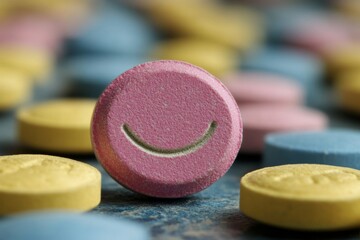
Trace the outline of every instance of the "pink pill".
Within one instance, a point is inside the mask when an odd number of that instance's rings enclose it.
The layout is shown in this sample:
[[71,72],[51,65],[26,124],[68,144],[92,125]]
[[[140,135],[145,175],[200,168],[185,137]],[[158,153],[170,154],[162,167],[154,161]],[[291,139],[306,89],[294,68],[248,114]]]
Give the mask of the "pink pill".
[[239,150],[242,139],[242,122],[237,104],[226,88],[214,77],[205,71],[188,63],[170,60],[149,62],[137,66],[125,72],[115,79],[100,96],[93,115],[91,136],[95,153],[99,161],[111,176],[122,185],[136,192],[155,197],[172,198],[181,197],[195,193],[208,187],[226,173],[232,164]]
[[62,33],[59,25],[51,19],[46,17],[31,15],[26,15],[13,18],[8,20],[0,25],[0,45],[7,45],[25,47],[29,47],[33,49],[45,50],[52,53],[55,53],[59,51],[64,37],[64,33]]
[[245,73],[236,73],[223,78],[224,85],[229,89],[239,106],[250,104],[265,104],[297,105],[302,104],[304,97],[301,87],[283,77],[273,74],[250,72]]
[[298,106],[265,105],[248,105],[241,108],[244,126],[244,140],[243,140],[241,152],[250,153],[262,153],[264,146],[264,138],[267,134],[277,132],[301,131],[312,130],[321,130],[326,128],[328,123],[328,119],[326,115],[318,111]]
[[311,21],[305,21],[294,29],[290,35],[286,37],[286,41],[298,47],[300,47],[309,51],[320,55],[324,55],[333,50],[340,47],[348,44],[354,41],[355,39],[351,32],[348,25],[342,22],[337,19],[327,18],[316,18]]

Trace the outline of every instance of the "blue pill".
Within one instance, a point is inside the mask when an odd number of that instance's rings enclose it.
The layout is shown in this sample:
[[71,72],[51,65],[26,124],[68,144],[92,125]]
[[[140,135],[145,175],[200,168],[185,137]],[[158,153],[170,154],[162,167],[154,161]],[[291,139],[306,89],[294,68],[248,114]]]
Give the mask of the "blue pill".
[[324,73],[324,67],[321,61],[315,56],[309,53],[291,48],[275,47],[267,47],[251,53],[244,57],[242,65],[243,70],[252,71],[268,72],[284,76],[294,81],[301,86],[302,86],[306,94],[307,101],[308,105],[314,105],[313,103],[316,99],[317,94],[321,93],[321,83]]
[[124,57],[120,56],[107,56],[87,56],[77,57],[69,60],[66,64],[63,75],[71,84],[73,93],[78,96],[89,97],[98,97],[108,85],[112,81],[123,72],[139,64],[146,62],[146,58],[131,56]]
[[90,53],[119,54],[147,54],[154,44],[156,39],[154,31],[147,21],[135,12],[122,8],[118,6],[114,7],[107,6],[100,10],[92,18],[84,28],[78,32],[78,34],[69,40],[69,51],[74,54]]
[[31,239],[38,240],[78,240],[82,239],[91,240],[109,240],[118,239],[141,240],[147,240],[149,237],[147,229],[136,223],[113,217],[91,214],[82,214],[59,212],[39,212],[13,216],[8,218],[5,218],[0,221],[0,240],[27,240]]
[[287,164],[304,163],[312,163],[334,165],[360,169],[360,131],[346,130],[327,130],[329,131],[315,132],[299,132],[272,134],[268,135],[265,140],[264,163],[265,166],[271,166]]

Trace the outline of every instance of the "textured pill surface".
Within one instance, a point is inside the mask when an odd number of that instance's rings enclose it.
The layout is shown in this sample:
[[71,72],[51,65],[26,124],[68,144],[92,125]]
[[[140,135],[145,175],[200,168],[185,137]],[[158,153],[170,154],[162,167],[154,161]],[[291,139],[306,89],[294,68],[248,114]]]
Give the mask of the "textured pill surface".
[[119,233],[127,239],[136,240],[149,240],[148,231],[139,224],[119,218],[112,217],[94,214],[81,214],[65,212],[43,212],[41,213],[34,213],[18,215],[3,219],[0,222],[0,229],[3,239],[12,240],[25,240],[29,239],[44,240],[52,239],[53,240],[63,240],[61,239],[74,240],[84,239],[91,240],[106,240],[119,239]]
[[267,134],[277,132],[301,131],[310,130],[322,130],[326,128],[328,123],[328,117],[319,111],[297,106],[287,106],[263,104],[264,105],[248,105],[242,107],[242,115],[244,122],[244,139],[241,151],[246,152],[259,153],[263,151],[264,147],[264,139]]
[[92,209],[100,203],[100,191],[101,175],[98,170],[89,165],[69,159],[45,155],[10,155],[0,157],[0,214],[5,215],[18,212],[49,209],[66,209],[74,211],[83,211]]
[[244,72],[242,73],[236,73],[223,77],[222,79],[225,85],[229,90],[239,105],[250,104],[269,104],[292,105],[300,105],[303,101],[303,92],[300,86],[292,82],[288,79],[274,74],[270,74],[254,72]]
[[18,135],[20,142],[29,147],[37,149],[55,152],[78,153],[92,153],[92,149],[90,137],[90,124],[93,111],[96,101],[91,99],[59,99],[38,104],[34,106],[22,109],[17,113],[18,129]]
[[344,229],[359,226],[360,217],[360,171],[354,169],[334,166],[313,164],[294,164],[265,168],[248,173],[241,179],[240,188],[241,193],[240,198],[240,209],[246,215],[261,222],[280,227],[301,230],[329,230]]
[[265,141],[264,164],[267,166],[295,163],[314,163],[335,165],[360,169],[360,131],[338,130],[327,130],[329,131],[309,132],[302,132],[283,134],[272,134],[267,137]]
[[242,123],[239,110],[234,99],[225,87],[214,77],[205,71],[190,64],[177,61],[156,61],[142,64],[125,72],[113,81],[100,97],[94,112],[92,124],[92,141],[97,158],[112,177],[127,188],[146,195],[158,197],[181,197],[195,193],[207,187],[224,175],[232,164],[240,147],[242,136]]

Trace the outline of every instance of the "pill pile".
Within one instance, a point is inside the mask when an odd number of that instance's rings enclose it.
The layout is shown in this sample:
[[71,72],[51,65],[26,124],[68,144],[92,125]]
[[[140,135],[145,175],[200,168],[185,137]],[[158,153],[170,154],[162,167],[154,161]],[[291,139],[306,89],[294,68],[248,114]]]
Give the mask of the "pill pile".
[[59,1],[35,0],[0,0],[0,239],[14,240],[31,239],[178,239],[238,239],[242,237],[265,239],[294,238],[298,233],[322,239],[327,232],[333,232],[344,238],[348,229],[359,230],[360,223],[360,4],[357,0],[310,1],[272,0],[265,1],[193,0],[103,0],[67,0]]

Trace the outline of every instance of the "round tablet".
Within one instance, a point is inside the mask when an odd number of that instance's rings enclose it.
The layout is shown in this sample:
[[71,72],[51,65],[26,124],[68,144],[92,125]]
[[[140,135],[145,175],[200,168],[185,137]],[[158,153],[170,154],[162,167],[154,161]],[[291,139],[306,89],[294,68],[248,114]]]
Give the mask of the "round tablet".
[[247,8],[239,6],[235,6],[229,7],[223,4],[219,4],[214,1],[192,0],[174,0],[170,1],[154,0],[148,3],[148,11],[154,22],[165,30],[179,36],[192,36],[198,38],[205,39],[238,49],[243,50],[247,50],[258,46],[262,40],[264,32],[262,24],[262,18],[255,12]]
[[16,71],[0,67],[0,111],[9,109],[15,107],[29,99],[32,89],[32,85],[31,81],[27,76]]
[[331,73],[335,73],[335,74],[343,72],[352,70],[356,70],[360,68],[360,46],[359,46],[355,44],[349,44],[344,46],[337,48],[330,52],[325,56],[325,60],[327,64],[328,69]]
[[240,209],[246,215],[261,222],[274,226],[299,230],[314,230],[319,231],[344,229],[360,226],[360,171],[354,169],[334,166],[311,164],[294,164],[292,165],[285,165],[260,169],[247,174],[241,179],[240,188]]
[[39,81],[44,80],[50,73],[52,69],[53,65],[53,58],[48,54],[42,51],[37,50],[23,47],[18,47],[2,46],[0,49],[0,65],[14,69],[30,76],[35,80]]
[[355,20],[359,20],[360,18],[360,5],[359,1],[355,0],[343,0],[339,1],[334,1],[335,6],[337,10],[348,17],[354,18]]
[[126,237],[126,239],[137,240],[146,240],[150,239],[147,229],[141,225],[134,222],[119,218],[96,214],[81,214],[65,212],[44,212],[40,213],[31,213],[13,216],[0,220],[0,230],[4,239],[11,240],[26,240],[31,239],[42,240],[46,240],[50,239],[55,240],[61,240],[65,239],[70,240],[77,240],[81,239],[94,240],[108,240],[119,239],[119,234]]
[[300,105],[303,101],[303,92],[300,86],[288,79],[279,75],[255,72],[241,72],[228,75],[222,78],[224,84],[232,94],[238,104],[238,105],[253,104],[268,104],[291,105]]
[[309,132],[303,132],[283,134],[272,134],[267,137],[265,141],[266,145],[264,155],[264,166],[270,166],[294,163],[314,163],[335,165],[360,169],[360,134],[358,131],[344,130],[327,130],[329,131]]
[[155,35],[151,28],[143,18],[130,10],[121,9],[117,7],[116,8],[104,7],[92,17],[88,24],[78,31],[77,35],[72,38],[69,43],[70,50],[76,53],[103,53],[138,54],[146,54],[148,50],[152,48],[155,40]]
[[306,130],[321,130],[327,127],[328,118],[323,113],[303,107],[274,105],[262,105],[252,105],[242,106],[241,111],[244,123],[244,138],[241,150],[241,152],[256,153],[262,152],[264,148],[264,139],[267,134],[275,132],[303,131]]
[[6,46],[6,45],[13,46],[28,47],[34,49],[42,50],[46,51],[50,53],[56,53],[60,50],[61,42],[63,37],[63,33],[61,33],[60,26],[53,21],[49,18],[33,15],[27,15],[25,16],[20,16],[14,17],[0,25],[0,44]]
[[97,158],[110,175],[121,184],[132,190],[149,196],[169,198],[181,197],[195,193],[208,187],[226,173],[232,164],[240,147],[242,136],[242,123],[238,106],[231,95],[221,82],[207,72],[193,65],[183,62],[169,60],[149,62],[128,70],[113,81],[100,97],[95,109],[92,122],[92,141]]
[[153,56],[158,59],[168,59],[185,61],[199,66],[203,68],[216,76],[220,76],[230,71],[235,69],[238,64],[238,53],[232,50],[233,49],[223,45],[211,42],[205,40],[193,39],[188,38],[186,39],[182,39],[172,40],[165,42],[161,43],[153,52]]
[[297,82],[305,90],[307,102],[308,104],[312,105],[315,100],[316,95],[316,91],[320,86],[320,82],[323,76],[324,69],[321,61],[312,54],[289,48],[282,48],[268,47],[249,54],[243,58],[242,64],[242,68],[246,70],[269,72],[275,74],[287,77]]
[[20,110],[17,115],[18,127],[18,133],[19,141],[25,145],[36,149],[54,152],[71,153],[92,153],[92,149],[90,137],[90,124],[93,111],[96,101],[89,99],[61,99],[41,103],[34,106],[23,109]]
[[339,103],[342,108],[348,111],[359,114],[360,112],[360,72],[352,72],[346,73],[340,76],[337,80],[336,88],[339,98]]
[[94,97],[99,97],[100,95],[115,77],[116,77],[121,73],[141,63],[146,62],[145,58],[134,56],[122,56],[124,57],[116,56],[84,56],[71,59],[67,62],[64,72],[64,77],[72,82],[73,91],[79,96]]
[[101,186],[101,175],[99,171],[92,166],[76,161],[70,159],[44,155],[10,155],[8,156],[0,156],[0,215],[5,215],[19,212],[50,209],[65,209],[73,211],[84,211],[89,210],[97,206],[100,202]]

